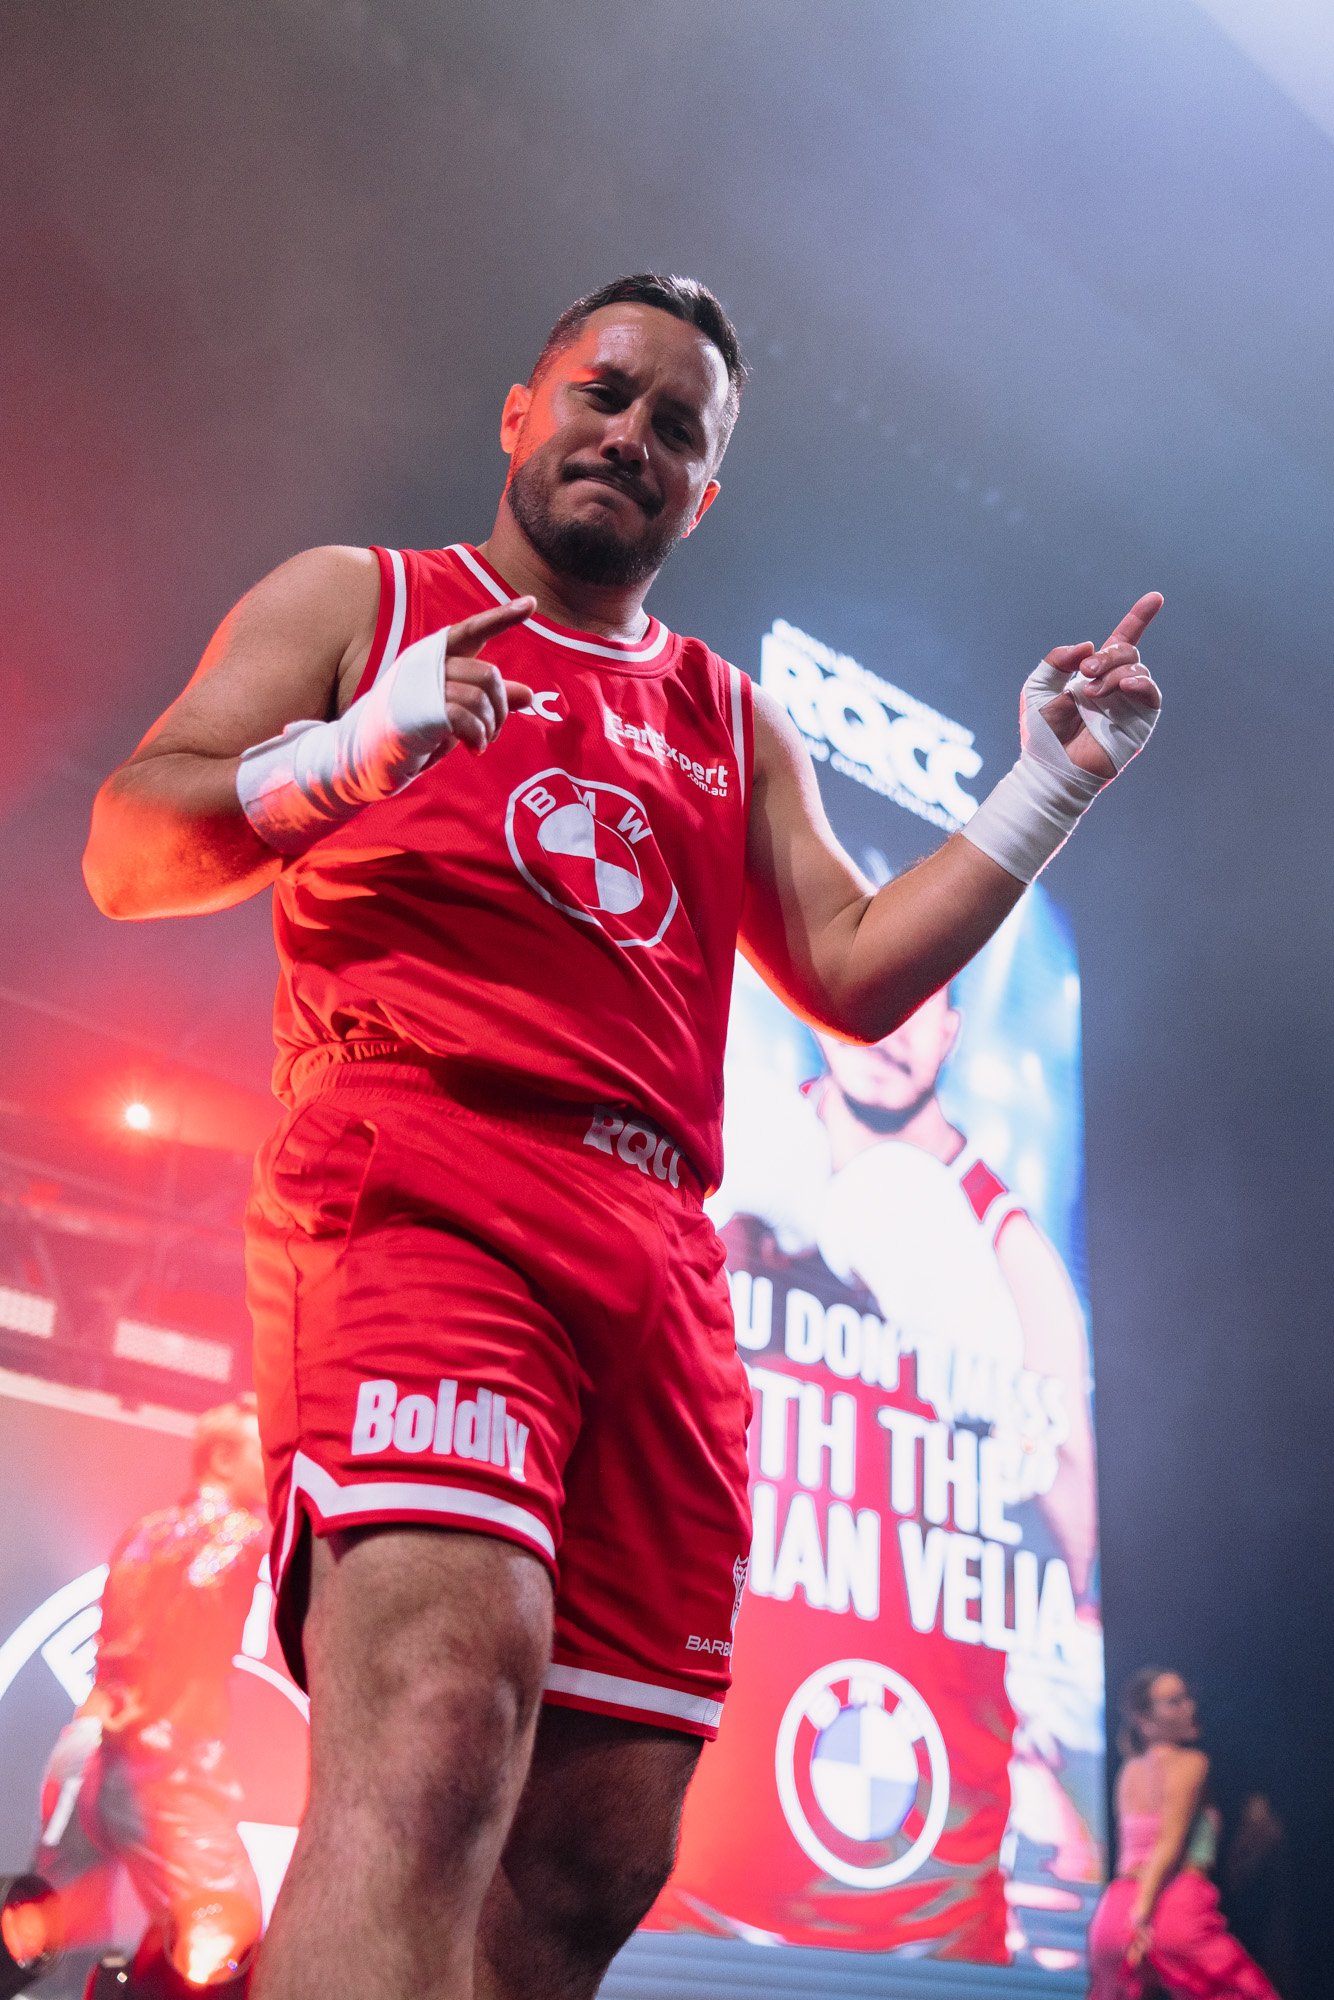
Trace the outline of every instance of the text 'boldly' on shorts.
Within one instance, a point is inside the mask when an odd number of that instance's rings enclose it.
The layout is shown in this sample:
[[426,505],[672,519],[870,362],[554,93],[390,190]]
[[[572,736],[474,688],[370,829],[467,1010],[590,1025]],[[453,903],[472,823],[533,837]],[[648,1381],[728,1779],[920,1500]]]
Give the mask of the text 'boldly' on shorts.
[[474,1395],[460,1400],[457,1379],[441,1379],[434,1395],[415,1393],[401,1395],[397,1383],[385,1378],[360,1383],[350,1449],[356,1457],[388,1451],[486,1461],[522,1482],[529,1427],[508,1414],[505,1395],[481,1386]]

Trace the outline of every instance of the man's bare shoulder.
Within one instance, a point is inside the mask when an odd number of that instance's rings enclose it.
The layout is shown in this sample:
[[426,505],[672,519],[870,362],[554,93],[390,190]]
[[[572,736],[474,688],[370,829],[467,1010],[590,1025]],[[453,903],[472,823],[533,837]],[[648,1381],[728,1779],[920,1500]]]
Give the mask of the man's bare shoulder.
[[347,545],[319,545],[298,553],[277,565],[241,599],[232,617],[261,612],[270,616],[313,617],[323,626],[331,619],[349,614],[360,623],[368,617],[373,627],[379,603],[380,575],[378,559],[372,548]]
[[775,758],[790,763],[801,756],[803,746],[801,736],[787,711],[775,697],[756,682],[752,681],[752,700],[756,769],[760,768],[762,758],[771,763]]
[[373,549],[329,544],[308,549],[278,564],[238,601],[216,629],[189,684],[148,733],[123,769],[129,770],[148,759],[182,753],[228,758],[280,731],[291,720],[328,714],[331,703],[344,708],[361,674],[374,642],[380,599],[379,564]]

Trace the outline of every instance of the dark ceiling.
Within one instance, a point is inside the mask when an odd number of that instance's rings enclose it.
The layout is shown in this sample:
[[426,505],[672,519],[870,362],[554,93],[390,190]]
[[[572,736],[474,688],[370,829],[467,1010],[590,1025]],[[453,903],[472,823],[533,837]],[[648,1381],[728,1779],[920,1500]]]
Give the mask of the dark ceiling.
[[698,272],[728,300],[755,364],[720,508],[658,588],[656,608],[748,666],[775,614],[815,631],[976,726],[993,774],[1009,759],[1018,680],[1047,643],[1103,633],[1143,588],[1168,595],[1151,654],[1169,699],[1159,739],[1048,878],[1075,922],[1085,971],[1091,1248],[1113,1669],[1150,1650],[1195,1670],[1254,1782],[1280,1769],[1297,1812],[1313,1799],[1302,1694],[1331,1635],[1326,1582],[1334,1549],[1319,1473],[1331,1427],[1329,730],[1318,721],[1329,672],[1334,435],[1334,144],[1312,120],[1189,0],[832,1],[516,0],[489,8],[418,0],[275,0],[120,8],[9,0],[0,25],[0,475],[4,501],[0,879],[1,1097],[16,1117],[79,1121],[146,1077],[178,1092],[203,1131],[239,1145],[262,1119],[271,969],[261,904],[206,921],[117,928],[92,911],[77,872],[91,790],[181,684],[227,603],[281,556],[320,540],[428,543],[486,533],[499,484],[498,406],[559,307],[609,274],[650,265]]

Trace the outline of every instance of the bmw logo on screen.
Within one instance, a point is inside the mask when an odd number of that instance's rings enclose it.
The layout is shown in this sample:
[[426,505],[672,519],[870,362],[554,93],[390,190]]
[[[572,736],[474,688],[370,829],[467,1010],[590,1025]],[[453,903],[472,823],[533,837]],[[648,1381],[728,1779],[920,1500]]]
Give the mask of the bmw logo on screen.
[[76,1706],[91,1692],[97,1633],[101,1622],[101,1596],[107,1573],[106,1565],[97,1566],[55,1591],[26,1617],[13,1632],[0,1639],[0,1702],[4,1699],[30,1662],[39,1656]]
[[781,1805],[791,1832],[806,1855],[839,1882],[860,1889],[887,1888],[910,1877],[930,1856],[944,1827],[949,1801],[949,1766],[942,1732],[924,1698],[903,1676],[873,1661],[846,1658],[812,1674],[795,1690],[784,1713],[776,1742],[776,1775]]

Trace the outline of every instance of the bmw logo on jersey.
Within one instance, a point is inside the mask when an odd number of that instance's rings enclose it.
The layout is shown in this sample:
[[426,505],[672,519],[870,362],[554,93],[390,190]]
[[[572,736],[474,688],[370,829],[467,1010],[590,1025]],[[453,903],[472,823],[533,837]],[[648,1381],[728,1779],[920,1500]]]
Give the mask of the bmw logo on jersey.
[[679,899],[642,800],[628,789],[553,766],[524,781],[510,795],[506,815],[506,839],[513,862],[523,880],[543,900],[576,921],[599,927],[618,947],[655,946],[673,919]]

